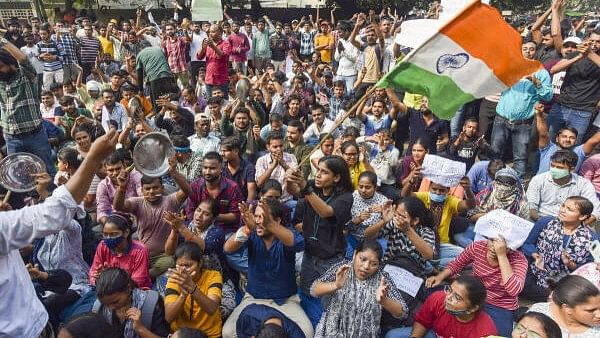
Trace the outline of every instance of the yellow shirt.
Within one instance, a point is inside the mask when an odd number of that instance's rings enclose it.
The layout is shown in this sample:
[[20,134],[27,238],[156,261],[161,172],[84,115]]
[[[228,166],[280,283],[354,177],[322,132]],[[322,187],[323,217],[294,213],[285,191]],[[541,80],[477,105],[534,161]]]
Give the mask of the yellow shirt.
[[367,70],[363,78],[363,83],[375,83],[379,80],[379,76],[380,70],[379,63],[377,59],[376,46],[368,46],[364,51],[364,66]]
[[110,54],[113,58],[115,57],[114,52],[114,46],[112,41],[108,38],[98,35],[97,37],[100,42],[102,46],[103,53],[106,54]]
[[[175,320],[170,323],[171,330],[175,331],[181,327],[187,327],[197,329],[203,331],[209,338],[217,338],[221,336],[222,324],[221,314],[219,307],[213,314],[209,314],[202,310],[196,301],[192,297],[188,295],[184,304],[183,309]],[[220,299],[222,296],[222,288],[223,280],[220,272],[213,270],[203,270],[200,278],[196,283],[198,290],[207,296],[215,296]],[[179,296],[180,292],[180,288],[178,284],[169,279],[166,286],[165,299],[165,304],[169,304],[175,302]]]
[[[458,212],[458,207],[461,201],[461,200],[454,196],[449,195],[444,203],[440,224],[438,228],[438,234],[441,243],[449,243],[449,234],[450,224],[452,219]],[[430,201],[429,192],[416,192],[414,195],[424,203],[426,208],[430,209]]]
[[[322,34],[318,34],[315,38],[315,46],[324,45],[329,46],[334,43],[334,39],[333,34],[330,33],[326,35]],[[320,53],[321,61],[329,63],[331,63],[332,59],[332,50],[330,49],[323,49],[319,51]]]
[[362,172],[366,171],[366,169],[363,162],[359,162],[358,164],[353,166],[349,168],[353,189],[355,190],[359,187],[358,186],[359,177]]

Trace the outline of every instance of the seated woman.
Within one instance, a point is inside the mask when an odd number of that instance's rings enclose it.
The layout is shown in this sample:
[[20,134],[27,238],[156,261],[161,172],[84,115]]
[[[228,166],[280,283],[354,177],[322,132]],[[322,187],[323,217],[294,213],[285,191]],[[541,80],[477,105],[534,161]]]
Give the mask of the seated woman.
[[132,235],[135,230],[133,227],[131,216],[127,214],[114,212],[112,215],[108,216],[103,228],[103,239],[99,244],[97,248],[89,275],[90,284],[95,285],[99,274],[106,268],[117,267],[126,271],[131,277],[135,284],[139,288],[150,288],[152,284],[149,273],[149,254],[147,249],[142,243],[132,239]]
[[487,291],[485,310],[493,320],[501,336],[508,336],[512,330],[513,324],[513,312],[519,307],[518,296],[523,289],[528,264],[526,258],[520,251],[507,249],[506,241],[502,238],[483,241],[476,241],[469,246],[444,270],[438,275],[428,278],[426,282],[426,287],[434,287],[440,285],[446,278],[457,275],[472,263],[473,275],[483,283]]
[[387,250],[384,256],[383,261],[387,263],[393,262],[393,264],[404,268],[417,275],[422,275],[432,270],[431,265],[426,263],[433,258],[435,253],[436,239],[435,231],[431,226],[433,222],[430,211],[426,209],[422,201],[414,197],[405,197],[396,206],[395,211],[384,211],[384,216],[385,225],[377,228],[377,224],[371,226],[365,230],[365,234],[368,238],[377,234],[387,241]]
[[92,311],[101,315],[120,336],[140,338],[153,337],[166,337],[169,333],[169,326],[165,319],[165,313],[163,301],[156,291],[150,290],[142,290],[138,288],[125,270],[118,268],[108,268],[102,272],[96,281],[97,300],[93,307]]
[[346,163],[349,169],[352,186],[355,191],[358,187],[358,182],[360,174],[366,171],[375,172],[373,168],[370,164],[370,155],[366,152],[364,147],[359,147],[357,143],[353,141],[349,141],[342,143],[341,148],[342,157]]
[[319,167],[319,162],[321,158],[332,155],[334,151],[334,139],[333,135],[329,134],[321,134],[319,140],[320,144],[320,148],[311,154],[309,158],[311,165],[311,172],[308,179],[314,179]]
[[486,312],[482,311],[486,297],[486,288],[477,278],[467,275],[461,275],[442,291],[438,291],[431,294],[416,314],[414,323],[412,327],[405,327],[391,330],[384,337],[389,338],[425,338],[446,337],[479,338],[498,334],[493,321]]
[[[167,223],[172,227],[171,232],[165,244],[165,254],[170,256],[174,255],[177,245],[181,242],[191,242],[196,244],[202,251],[204,255],[204,260],[201,266],[205,269],[219,271],[223,277],[222,299],[220,309],[222,317],[227,317],[236,306],[235,297],[234,280],[237,280],[234,272],[226,262],[223,250],[223,246],[225,241],[225,234],[223,230],[214,224],[218,213],[218,205],[215,199],[209,198],[201,202],[194,212],[192,220],[187,227],[184,223],[185,219],[184,215],[178,216],[170,212],[166,212],[164,218]],[[158,279],[157,284],[162,284],[159,288],[159,293],[167,282],[166,277],[163,282],[163,275]]]
[[579,276],[570,275],[564,277],[556,283],[551,296],[551,301],[546,303],[538,303],[531,306],[530,311],[543,313],[553,319],[559,326],[562,332],[562,337],[579,338],[595,338],[600,337],[600,290],[590,282],[584,278]]
[[[469,220],[474,223],[481,217],[492,210],[499,209],[503,209],[513,214],[525,219],[529,219],[530,213],[526,198],[524,189],[519,179],[518,174],[514,169],[508,167],[497,171],[494,181],[475,196],[477,206],[468,212]],[[458,234],[454,237],[457,243],[463,247],[465,247],[472,243],[475,235],[473,231],[475,225],[470,225],[468,229],[465,233]]]
[[594,260],[589,250],[593,241],[599,238],[597,233],[582,222],[590,217],[594,207],[592,203],[584,197],[573,196],[566,199],[560,208],[559,217],[542,217],[536,222],[521,250],[530,260],[530,266],[522,295],[530,300],[541,302],[546,301],[549,294],[549,281],[557,280],[561,277],[569,274],[581,266]]
[[556,322],[546,315],[538,312],[528,312],[520,317],[515,326],[511,336],[513,338],[529,337],[548,338],[563,338],[560,328]]
[[[380,193],[376,191],[377,187],[377,175],[373,172],[366,171],[360,174],[358,182],[358,189],[352,193],[353,201],[351,212],[352,218],[348,225],[347,245],[346,256],[350,260],[358,243],[365,239],[365,230],[371,226],[380,228],[385,224],[382,216],[384,204],[388,204],[389,200]],[[377,234],[377,231],[374,231],[374,238]]]
[[402,171],[401,178],[402,186],[410,185],[410,192],[418,192],[422,180],[421,167],[425,156],[428,152],[428,146],[423,138],[418,138],[413,144],[411,152],[411,155],[406,155],[402,161],[401,167]]
[[165,300],[165,317],[174,332],[180,327],[188,327],[201,330],[210,338],[216,338],[221,336],[222,321],[219,309],[222,296],[221,292],[223,281],[221,273],[215,270],[210,270],[203,267],[204,256],[200,247],[195,242],[185,242],[178,247],[175,253],[176,269],[169,269],[169,278],[167,285]]
[[115,332],[102,316],[92,313],[84,313],[71,319],[63,326],[58,334],[58,338],[117,338],[121,336]]
[[404,318],[407,312],[407,308],[399,290],[386,272],[382,270],[383,265],[381,262],[383,254],[380,244],[376,241],[367,239],[358,245],[351,262],[344,261],[331,267],[328,271],[314,282],[311,288],[311,297],[322,297],[327,296],[328,304],[316,328],[315,337],[378,337],[380,333],[380,321],[383,308],[397,318]]

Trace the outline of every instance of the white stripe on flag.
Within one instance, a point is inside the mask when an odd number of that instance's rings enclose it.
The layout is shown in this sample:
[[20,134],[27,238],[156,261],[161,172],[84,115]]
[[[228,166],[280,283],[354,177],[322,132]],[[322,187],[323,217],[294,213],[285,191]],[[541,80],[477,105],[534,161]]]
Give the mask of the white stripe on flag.
[[[439,76],[448,76],[466,93],[472,94],[474,97],[479,98],[492,93],[500,93],[508,87],[497,78],[490,68],[481,60],[472,56],[460,46],[451,39],[442,33],[438,33],[410,57],[407,61],[430,72]],[[438,68],[439,59],[446,54],[445,59],[453,58],[456,63],[456,68],[450,68],[441,63],[441,69]],[[463,66],[464,54],[468,55],[468,61]],[[438,69],[443,72],[438,72]]]

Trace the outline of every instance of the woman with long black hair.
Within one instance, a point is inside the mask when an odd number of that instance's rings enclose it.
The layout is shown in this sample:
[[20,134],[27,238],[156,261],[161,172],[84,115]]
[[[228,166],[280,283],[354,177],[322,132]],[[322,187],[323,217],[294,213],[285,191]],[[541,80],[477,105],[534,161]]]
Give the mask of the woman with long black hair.
[[287,191],[294,195],[304,199],[303,207],[295,211],[303,221],[303,227],[302,232],[305,239],[305,249],[301,268],[300,281],[301,296],[305,304],[311,304],[304,309],[314,325],[320,318],[323,309],[318,299],[310,296],[310,288],[314,281],[322,275],[332,266],[343,260],[346,248],[346,241],[343,231],[351,216],[352,198],[352,184],[347,164],[340,156],[326,156],[319,160],[317,173],[314,181],[306,182],[300,170],[289,170],[286,174]]

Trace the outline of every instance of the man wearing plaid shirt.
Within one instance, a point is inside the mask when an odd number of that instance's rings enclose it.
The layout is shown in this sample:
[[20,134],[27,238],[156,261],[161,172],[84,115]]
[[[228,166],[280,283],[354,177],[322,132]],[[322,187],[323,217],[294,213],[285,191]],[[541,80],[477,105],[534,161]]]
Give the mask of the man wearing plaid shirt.
[[305,21],[303,31],[300,32],[300,45],[299,54],[301,61],[310,61],[311,57],[314,52],[314,38],[317,32],[317,31],[312,28],[312,23],[309,21]]
[[27,56],[3,37],[0,41],[0,112],[0,125],[3,130],[3,135],[6,142],[8,154],[19,152],[27,152],[35,154],[45,162],[48,173],[53,177],[56,171],[50,157],[51,151],[46,132],[42,125],[42,117],[39,108],[40,97],[37,89],[38,85],[37,73],[27,59]]
[[168,24],[164,27],[167,35],[162,44],[163,50],[167,58],[168,63],[171,70],[183,87],[188,86],[190,78],[186,58],[186,49],[191,41],[191,38],[185,30],[185,36],[176,36],[176,27],[172,24]]
[[64,23],[59,21],[55,25],[56,34],[52,36],[52,40],[61,45],[64,50],[64,54],[62,58],[63,68],[63,81],[66,83],[72,82],[76,79],[79,72],[78,63],[79,43],[68,30]]

